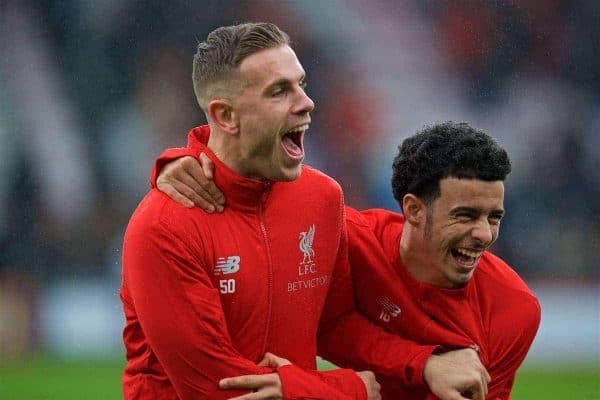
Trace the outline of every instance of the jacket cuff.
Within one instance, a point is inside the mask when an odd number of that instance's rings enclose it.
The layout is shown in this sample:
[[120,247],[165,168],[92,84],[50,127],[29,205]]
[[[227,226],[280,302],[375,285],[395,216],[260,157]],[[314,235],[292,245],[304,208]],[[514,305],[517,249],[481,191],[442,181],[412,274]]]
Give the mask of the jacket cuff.
[[413,385],[417,386],[422,385],[427,385],[424,379],[424,371],[425,365],[427,361],[432,355],[442,351],[442,346],[424,346],[424,350],[413,358],[408,364],[406,370],[406,377],[408,385]]
[[341,391],[328,384],[318,373],[310,373],[290,364],[278,368],[277,371],[281,380],[283,397],[287,400],[299,400],[303,399],[320,400],[366,400],[366,392],[363,384],[362,392],[364,395],[360,397],[354,397],[346,394],[346,390]]
[[190,156],[195,158],[199,155],[197,153],[194,149],[188,148],[170,148],[161,153],[157,159],[156,159],[150,174],[150,180],[149,182],[152,189],[156,188],[156,180],[158,176],[166,164],[179,158],[186,156]]
[[323,371],[318,372],[322,379],[330,385],[336,388],[340,388],[340,390],[354,399],[361,400],[367,400],[367,393],[365,385],[363,381],[354,370],[348,369],[335,369],[331,370]]

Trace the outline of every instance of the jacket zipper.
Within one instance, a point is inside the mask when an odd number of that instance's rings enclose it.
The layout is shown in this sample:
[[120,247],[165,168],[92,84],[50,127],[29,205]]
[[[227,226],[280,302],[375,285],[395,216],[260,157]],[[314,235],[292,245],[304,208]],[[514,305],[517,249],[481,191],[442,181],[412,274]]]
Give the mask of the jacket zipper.
[[267,259],[268,276],[267,277],[267,286],[268,306],[267,310],[265,334],[262,349],[263,356],[267,349],[267,345],[270,332],[270,328],[272,309],[273,274],[272,260],[269,242],[267,232],[264,221],[264,206],[271,184],[269,183],[265,183],[261,200],[259,204],[259,223],[265,247]]

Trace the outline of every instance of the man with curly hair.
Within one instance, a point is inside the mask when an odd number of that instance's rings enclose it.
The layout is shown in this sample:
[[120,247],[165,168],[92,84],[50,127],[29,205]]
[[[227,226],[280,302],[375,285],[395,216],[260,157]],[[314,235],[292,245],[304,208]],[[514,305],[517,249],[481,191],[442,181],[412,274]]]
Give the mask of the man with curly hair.
[[[504,181],[511,170],[510,160],[505,150],[489,135],[464,123],[445,122],[426,127],[403,142],[393,163],[392,190],[403,214],[380,209],[359,211],[346,207],[350,261],[356,301],[361,312],[393,333],[422,344],[438,345],[446,349],[475,348],[491,377],[486,399],[509,400],[516,372],[527,354],[539,326],[540,306],[535,296],[517,274],[503,261],[489,251],[499,234],[500,222],[504,214]],[[436,388],[410,386],[375,370],[382,387],[382,398],[428,399]],[[178,160],[158,178],[158,188],[173,192],[178,171],[183,169]],[[359,367],[352,354],[333,347],[324,351],[324,356],[343,366]],[[197,181],[203,181],[204,176],[197,176]]]
[[[524,359],[536,334],[540,320],[540,308],[537,299],[517,274],[503,261],[488,250],[498,238],[500,222],[504,214],[504,181],[512,168],[507,153],[489,135],[464,123],[448,122],[429,126],[404,141],[393,163],[392,187],[394,196],[402,210],[402,214],[377,209],[360,212],[348,208],[349,251],[356,299],[362,310],[392,332],[423,344],[438,344],[447,348],[468,347],[475,348],[491,376],[487,399],[508,400],[518,368]],[[426,390],[407,387],[397,382],[380,377],[383,398],[424,399],[427,395]]]

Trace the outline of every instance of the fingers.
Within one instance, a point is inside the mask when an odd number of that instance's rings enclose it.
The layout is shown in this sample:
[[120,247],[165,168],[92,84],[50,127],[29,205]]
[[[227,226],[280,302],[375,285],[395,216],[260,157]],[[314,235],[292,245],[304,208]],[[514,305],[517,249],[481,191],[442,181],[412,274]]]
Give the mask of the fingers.
[[[193,203],[210,213],[216,211],[223,212],[224,196],[217,188],[213,181],[209,180],[205,177],[203,168],[195,158],[187,156],[171,162],[165,166],[156,181],[158,189],[162,191],[179,203],[187,207],[193,207]],[[212,178],[212,160],[211,164],[204,167],[210,172]]]
[[427,396],[427,400],[439,399],[450,400],[484,400],[485,398],[474,394],[468,390],[462,393],[455,391],[450,392],[440,397],[436,397],[438,396],[432,394]]
[[473,384],[469,387],[470,391],[466,394],[469,394],[468,398],[476,400],[484,400],[487,395],[489,391],[488,385],[491,380],[491,377],[486,369],[482,363],[477,352],[472,361],[474,371],[477,371],[479,374],[473,377]]
[[[223,210],[222,206],[215,201],[213,197],[205,188],[206,185],[199,183],[187,170],[178,177],[179,182],[186,185],[191,191],[189,199],[193,201],[198,206],[209,212],[213,212],[216,210],[221,211]],[[212,181],[207,181],[214,187],[216,187]],[[206,208],[206,204],[210,205],[210,207]],[[199,166],[195,167],[199,169]]]
[[[213,170],[212,162],[205,154],[204,157],[210,161],[210,165],[205,165],[207,161],[203,161],[205,164],[201,165],[198,160],[186,156],[181,165],[182,169],[175,177],[175,179],[179,179],[186,183],[191,188],[201,197],[206,201],[211,204],[220,212],[225,202],[224,196],[216,186],[212,179],[213,175],[212,169]],[[208,170],[210,178],[205,175]]]
[[483,366],[482,366],[479,374],[472,377],[469,384],[467,385],[467,389],[462,392],[462,396],[465,398],[475,400],[484,400],[488,393],[488,387],[489,375]]
[[487,384],[481,371],[474,371],[469,379],[467,384],[465,390],[462,391],[462,394],[465,398],[475,400],[485,400],[485,396],[487,393]]
[[431,391],[439,398],[443,400],[454,400],[461,399],[484,400],[488,392],[488,384],[491,380],[489,374],[479,359],[478,353],[471,348],[452,351],[439,355],[432,355],[425,364],[424,377]]
[[483,392],[483,397],[487,396],[489,389],[488,390],[489,377],[490,379],[489,375],[485,369],[483,369],[482,374]]
[[191,157],[184,157],[171,162],[164,167],[156,180],[156,184],[158,189],[166,194],[174,200],[185,207],[192,208],[194,205],[191,191],[193,190],[182,182],[181,175],[185,175],[183,167],[186,160],[195,160]]
[[189,199],[185,196],[180,193],[170,184],[160,183],[162,184],[157,184],[158,189],[163,192],[176,202],[182,205],[187,208],[193,208],[195,205],[193,201]]
[[200,153],[199,158],[198,156],[199,161],[204,173],[204,175],[207,179],[212,180],[213,178],[214,165],[211,159],[204,153]]
[[181,180],[166,181],[166,180],[157,181],[157,188],[162,191],[174,200],[190,209],[196,205],[205,210],[206,212],[211,213],[215,211],[215,206],[210,203],[202,197],[191,187],[187,183],[191,183],[186,179],[187,184]]
[[212,161],[205,153],[201,153],[198,159],[199,163],[195,162],[186,165],[186,172],[188,172],[208,194],[212,200],[208,199],[213,204],[218,207],[225,205],[225,198],[223,194],[213,182],[213,177],[214,165]]
[[264,356],[263,359],[256,365],[266,367],[277,368],[286,365],[290,365],[291,363],[290,361],[284,358],[280,357],[277,356],[271,353],[267,352]]
[[275,368],[276,366],[272,365],[274,364],[274,360],[270,357],[271,355],[271,353],[265,353],[264,357],[263,358],[257,365],[258,366]]
[[219,383],[219,388],[229,390],[235,389],[246,390],[259,389],[263,387],[276,384],[275,374],[265,374],[263,375],[246,375],[222,379]]
[[248,375],[222,379],[219,383],[220,388],[228,390],[234,389],[241,390],[254,390],[254,392],[232,398],[231,400],[248,400],[271,399],[283,399],[283,395],[282,391],[281,382],[278,374],[272,373],[273,374],[257,375]]

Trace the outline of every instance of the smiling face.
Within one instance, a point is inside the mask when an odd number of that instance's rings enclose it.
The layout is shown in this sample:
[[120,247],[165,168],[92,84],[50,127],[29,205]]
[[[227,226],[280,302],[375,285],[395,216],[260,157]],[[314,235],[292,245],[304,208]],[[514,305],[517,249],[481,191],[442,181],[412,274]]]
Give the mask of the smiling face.
[[309,112],[313,110],[315,103],[305,94],[305,73],[293,50],[286,45],[262,50],[245,58],[240,65],[238,74],[243,86],[239,93],[231,100],[239,122],[239,148],[240,156],[235,169],[245,176],[260,179],[266,179],[276,181],[290,181],[299,177],[304,156],[303,137],[310,124]]
[[420,253],[414,258],[418,260],[419,266],[417,279],[433,285],[448,288],[461,288],[471,279],[483,252],[495,242],[498,236],[501,219],[504,213],[503,203],[504,195],[504,185],[502,181],[487,181],[472,179],[445,178],[440,181],[440,196],[427,205],[425,223],[419,228],[421,241],[416,251]]

